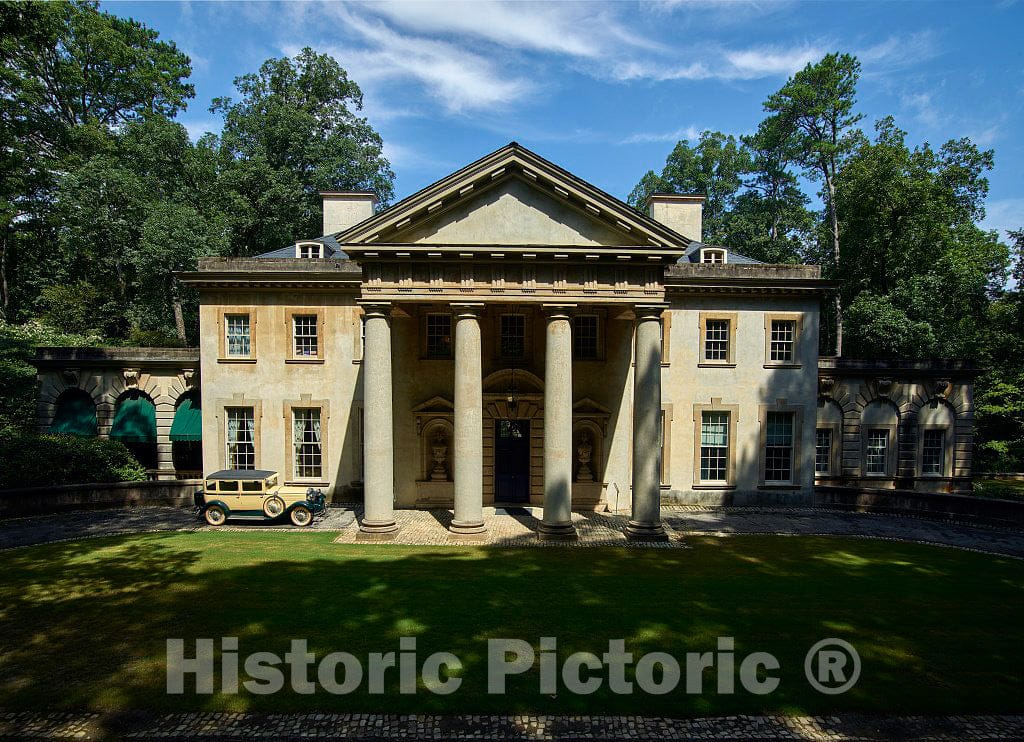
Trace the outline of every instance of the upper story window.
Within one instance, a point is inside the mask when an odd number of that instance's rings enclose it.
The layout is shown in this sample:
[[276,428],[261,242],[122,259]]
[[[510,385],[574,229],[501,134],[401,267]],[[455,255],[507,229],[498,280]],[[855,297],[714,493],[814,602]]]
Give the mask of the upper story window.
[[309,259],[322,258],[324,246],[320,243],[311,242],[309,243],[296,243],[296,257],[302,259]]
[[794,350],[796,334],[796,321],[788,319],[776,320],[771,321],[770,329],[771,335],[769,356],[771,361],[786,362],[792,362],[795,355]]
[[226,314],[224,320],[226,353],[228,357],[248,358],[251,354],[250,316],[246,314]]
[[573,318],[573,335],[574,357],[583,360],[591,360],[598,359],[600,354],[600,318],[596,315],[578,315]]
[[295,358],[316,358],[319,354],[318,329],[318,315],[293,315],[293,345]]
[[711,361],[728,361],[730,344],[730,322],[726,319],[710,319],[706,321],[704,344],[704,359]]
[[452,354],[452,319],[451,314],[431,313],[426,315],[425,337],[426,341],[426,357],[431,358],[450,358]]
[[719,248],[703,248],[701,251],[701,263],[708,264],[723,264],[727,263],[727,251]]
[[503,314],[500,318],[500,356],[507,358],[522,358],[525,354],[526,328],[526,319],[524,315],[518,314]]

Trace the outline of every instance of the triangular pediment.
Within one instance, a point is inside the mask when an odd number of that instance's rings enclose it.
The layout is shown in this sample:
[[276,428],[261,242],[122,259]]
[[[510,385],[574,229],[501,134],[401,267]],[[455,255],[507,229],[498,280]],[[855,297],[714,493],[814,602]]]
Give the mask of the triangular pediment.
[[690,240],[523,147],[513,142],[354,226],[334,235],[340,244],[373,244],[524,245],[686,247]]
[[463,199],[442,213],[424,219],[389,238],[394,243],[466,245],[564,245],[568,246],[635,245],[644,243],[631,233],[609,226],[606,222],[580,212],[559,198],[518,177],[508,177],[480,192]]

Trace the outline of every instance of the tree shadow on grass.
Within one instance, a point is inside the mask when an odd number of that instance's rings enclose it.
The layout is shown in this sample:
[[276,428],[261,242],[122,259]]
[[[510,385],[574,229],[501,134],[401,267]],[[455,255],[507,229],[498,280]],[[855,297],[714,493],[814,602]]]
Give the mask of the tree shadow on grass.
[[[1024,566],[1018,561],[906,544],[829,539],[754,537],[691,539],[691,549],[548,549],[440,548],[332,544],[330,534],[296,537],[285,534],[195,533],[155,534],[50,545],[0,554],[5,581],[0,587],[0,708],[11,710],[222,710],[429,713],[578,713],[688,715],[775,712],[1020,712],[1024,648],[1017,635],[1024,591]],[[366,681],[351,695],[281,693],[194,695],[190,679],[183,697],[165,694],[165,641],[183,638],[190,655],[196,638],[238,637],[241,657],[260,650],[284,655],[291,639],[305,639],[318,659],[332,651],[348,651],[365,664],[369,652],[398,652],[400,636],[416,636],[419,664],[433,651],[453,652],[463,662],[462,687],[452,696],[437,696],[420,687],[415,695],[400,695],[396,671],[387,671],[384,695],[368,695]],[[537,669],[509,679],[507,695],[486,694],[488,638],[523,639],[537,648],[541,636],[556,636],[560,661],[574,651],[606,652],[608,639],[623,639],[636,657],[652,651],[668,652],[684,664],[687,652],[714,652],[718,636],[734,636],[738,659],[753,651],[771,651],[781,664],[779,689],[768,696],[716,694],[714,670],[704,673],[704,693],[615,695],[605,682],[594,695],[540,693]],[[817,640],[834,636],[850,641],[863,657],[862,679],[850,693],[833,698],[812,691],[803,675],[804,653]]]

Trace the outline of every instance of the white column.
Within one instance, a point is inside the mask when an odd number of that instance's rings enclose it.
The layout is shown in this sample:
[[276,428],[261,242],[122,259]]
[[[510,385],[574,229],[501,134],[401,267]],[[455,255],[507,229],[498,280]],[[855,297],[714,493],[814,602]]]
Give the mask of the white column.
[[544,306],[547,315],[544,393],[544,500],[542,521],[537,535],[544,540],[574,540],[578,537],[571,523],[572,447],[572,336],[570,316],[571,306]]
[[479,318],[483,303],[460,303],[451,305],[455,314],[454,369],[454,434],[453,438],[454,514],[450,529],[454,535],[480,538],[486,530],[483,519],[483,460],[482,440],[483,434],[481,336]]
[[660,517],[660,484],[662,463],[661,448],[659,444],[661,432],[661,316],[665,305],[636,306],[634,387],[633,398],[632,475],[632,516],[625,528],[626,537],[633,540],[664,541],[668,538]]
[[393,433],[392,366],[390,303],[364,303],[365,338],[362,368],[363,378],[364,424],[364,516],[360,526],[361,533],[372,537],[393,533],[399,529],[394,518],[394,456]]

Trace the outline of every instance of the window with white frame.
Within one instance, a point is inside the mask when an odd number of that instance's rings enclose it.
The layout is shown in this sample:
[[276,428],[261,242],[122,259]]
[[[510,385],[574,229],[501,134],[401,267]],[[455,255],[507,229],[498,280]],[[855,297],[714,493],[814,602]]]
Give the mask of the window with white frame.
[[323,245],[316,243],[300,243],[296,245],[296,254],[299,259],[306,259],[323,258]]
[[883,475],[887,473],[887,461],[889,437],[889,431],[885,429],[870,429],[867,436],[865,463],[866,473],[871,474]]
[[318,315],[293,315],[293,339],[294,355],[298,357],[313,358],[317,357],[319,352],[318,333]]
[[921,472],[925,475],[944,475],[945,453],[945,429],[924,429],[922,443],[922,459]]
[[254,411],[252,407],[242,407],[238,408],[227,408],[226,413],[226,453],[227,469],[244,469],[251,470],[255,468],[255,428]]
[[794,416],[792,412],[770,411],[766,417],[765,450],[765,469],[764,478],[766,482],[791,482],[793,477]]
[[795,356],[794,352],[796,335],[796,321],[787,319],[772,319],[770,327],[770,361],[789,363],[793,361]]
[[729,360],[730,328],[730,321],[726,319],[707,319],[705,325],[704,352],[704,359],[708,361],[721,361],[725,362]]
[[518,314],[502,314],[500,318],[499,338],[500,342],[500,356],[507,358],[521,358],[525,353],[526,327],[526,319],[524,315]]
[[452,354],[452,318],[450,314],[444,313],[431,313],[426,315],[426,354],[428,358],[450,358]]
[[293,408],[293,436],[294,458],[294,474],[296,478],[319,479],[322,475],[322,449],[321,426],[321,412],[319,408]]
[[250,357],[251,351],[250,318],[248,314],[227,314],[224,321],[225,331],[225,341],[226,353],[228,357]]
[[815,474],[831,474],[832,458],[833,432],[831,428],[818,428],[816,431],[815,446]]
[[600,349],[599,338],[599,317],[595,315],[578,315],[573,318],[573,335],[574,357],[583,360],[593,360],[599,358]]
[[701,424],[700,471],[700,479],[704,482],[724,482],[728,481],[729,457],[729,434],[730,416],[728,412],[712,411],[702,412]]
[[701,262],[705,264],[723,264],[727,262],[726,251],[721,249],[703,249],[701,253]]

